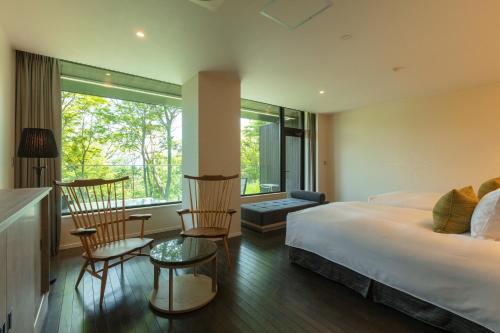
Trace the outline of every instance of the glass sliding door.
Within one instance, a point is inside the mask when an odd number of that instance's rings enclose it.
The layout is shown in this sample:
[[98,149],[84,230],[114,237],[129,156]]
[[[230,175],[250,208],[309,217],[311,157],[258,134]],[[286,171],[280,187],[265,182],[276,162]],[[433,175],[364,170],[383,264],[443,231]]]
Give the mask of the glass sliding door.
[[275,192],[280,192],[280,116],[279,107],[273,106],[268,104],[246,100],[242,100],[241,109],[241,172],[240,195],[248,195]]
[[305,112],[254,101],[241,99],[241,171],[240,192],[241,196],[278,192],[289,192],[305,188],[305,174],[310,169],[306,168],[305,160],[306,156],[305,150],[306,126]]
[[304,122],[303,111],[294,110],[292,109],[284,108],[284,128],[304,129]]
[[285,147],[286,151],[285,174],[286,191],[289,193],[294,190],[298,190],[302,188],[301,184],[302,178],[302,162],[303,158],[301,149],[302,143],[302,138],[298,136],[285,136]]
[[283,154],[282,155],[282,176],[281,180],[282,184],[282,191],[289,193],[294,190],[304,189],[304,113],[300,111],[285,108],[281,108],[282,126],[282,138],[281,142]]

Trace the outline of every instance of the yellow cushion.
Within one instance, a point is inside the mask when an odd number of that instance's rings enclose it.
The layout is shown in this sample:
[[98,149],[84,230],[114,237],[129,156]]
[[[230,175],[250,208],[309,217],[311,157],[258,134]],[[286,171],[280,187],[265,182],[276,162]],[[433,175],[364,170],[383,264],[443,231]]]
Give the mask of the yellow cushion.
[[472,187],[468,186],[461,189],[454,189],[441,197],[433,208],[434,230],[435,232],[446,233],[463,233],[469,231],[471,219],[474,209],[478,203],[478,199]]
[[500,188],[500,177],[498,178],[491,179],[483,183],[480,187],[478,191],[478,198],[480,199],[488,193]]

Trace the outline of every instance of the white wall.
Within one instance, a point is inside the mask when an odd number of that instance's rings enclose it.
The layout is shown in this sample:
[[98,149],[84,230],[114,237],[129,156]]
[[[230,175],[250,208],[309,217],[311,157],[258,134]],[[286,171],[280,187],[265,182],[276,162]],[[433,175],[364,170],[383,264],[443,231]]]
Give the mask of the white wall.
[[317,191],[325,193],[326,197],[326,200],[331,201],[334,199],[333,186],[330,185],[334,182],[333,175],[334,166],[331,159],[332,147],[332,136],[331,119],[333,116],[329,114],[317,114],[317,158],[316,168]]
[[[183,84],[182,89],[182,161],[182,174],[197,175],[199,166],[199,143],[200,139],[199,128],[199,114],[198,110],[199,98],[199,84],[198,75],[195,75],[194,77]],[[187,202],[189,197],[188,191],[183,191],[183,202]],[[185,186],[184,181],[182,186]]]
[[371,194],[400,190],[434,191],[445,192],[454,187],[473,185],[475,189],[486,179],[500,176],[500,84],[494,84],[432,97],[415,99],[386,103],[335,114],[329,119],[331,154],[330,172],[333,178],[330,182],[337,200],[365,200]]
[[15,59],[15,54],[10,45],[10,44],[2,30],[0,28],[0,120],[0,188],[9,188],[13,187],[13,173],[12,160],[14,149],[14,111]]

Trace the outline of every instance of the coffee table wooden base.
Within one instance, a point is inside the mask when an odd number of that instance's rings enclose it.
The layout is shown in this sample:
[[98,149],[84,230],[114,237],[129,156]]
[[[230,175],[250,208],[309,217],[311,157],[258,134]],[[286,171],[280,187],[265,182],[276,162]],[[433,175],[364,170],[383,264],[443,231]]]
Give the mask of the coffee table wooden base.
[[158,283],[158,288],[152,291],[150,299],[150,305],[153,310],[167,314],[172,314],[192,311],[200,308],[206,305],[216,296],[217,290],[217,286],[213,287],[212,278],[199,274],[195,275],[191,274],[184,274],[186,275],[173,276],[172,291],[172,303],[169,307],[169,283]]

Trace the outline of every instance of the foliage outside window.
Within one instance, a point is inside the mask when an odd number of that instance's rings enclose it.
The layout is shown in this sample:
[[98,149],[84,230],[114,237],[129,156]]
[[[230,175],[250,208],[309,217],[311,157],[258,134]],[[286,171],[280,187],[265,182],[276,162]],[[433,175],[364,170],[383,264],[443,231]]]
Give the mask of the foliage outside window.
[[126,189],[126,206],[139,206],[180,201],[182,196],[181,171],[182,160],[181,139],[181,110],[179,106],[164,104],[152,104],[97,96],[74,92],[62,91],[62,117],[63,121],[62,140],[62,170],[63,180],[99,178],[110,179],[126,176],[130,177]]

